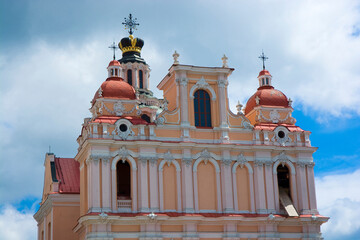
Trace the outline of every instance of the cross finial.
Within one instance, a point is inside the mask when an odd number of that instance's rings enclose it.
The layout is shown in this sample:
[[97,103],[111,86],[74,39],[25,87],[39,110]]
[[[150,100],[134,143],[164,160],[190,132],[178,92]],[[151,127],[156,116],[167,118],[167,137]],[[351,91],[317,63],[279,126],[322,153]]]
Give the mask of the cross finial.
[[113,49],[113,60],[117,59],[116,58],[115,55],[115,51],[118,50],[118,47],[115,43],[114,41],[112,45],[107,48],[109,48]]
[[225,68],[227,68],[228,67],[227,62],[228,59],[226,55],[224,54],[222,58],[221,58],[223,62],[223,63],[222,67]]
[[129,29],[129,34],[131,35],[133,34],[133,30],[137,30],[136,26],[137,26],[140,24],[136,22],[137,20],[137,18],[132,19],[132,15],[130,12],[129,17],[130,18],[124,18],[124,22],[122,23],[125,27],[125,29]]
[[269,58],[267,57],[266,57],[262,49],[262,53],[258,58],[262,59],[263,65],[263,70],[265,70],[265,61]]

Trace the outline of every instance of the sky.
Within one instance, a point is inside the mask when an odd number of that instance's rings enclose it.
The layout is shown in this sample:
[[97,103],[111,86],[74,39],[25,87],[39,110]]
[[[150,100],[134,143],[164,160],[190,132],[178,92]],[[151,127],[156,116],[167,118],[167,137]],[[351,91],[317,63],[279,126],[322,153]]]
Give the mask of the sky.
[[[258,57],[263,49],[268,58],[265,65],[273,77],[273,85],[293,100],[294,114],[298,126],[311,132],[312,145],[320,148],[314,155],[318,207],[321,214],[332,218],[322,228],[324,239],[356,239],[360,234],[360,107],[360,2],[349,0],[322,0],[288,1],[284,0],[252,1],[100,1],[91,0],[63,1],[24,0],[10,1],[0,0],[0,127],[0,239],[34,239],[36,235],[36,223],[32,216],[38,207],[42,192],[45,153],[50,149],[59,157],[74,157],[77,150],[76,139],[80,133],[83,118],[90,116],[89,108],[92,97],[107,75],[106,66],[113,56],[108,46],[128,35],[121,24],[130,12],[137,18],[140,25],[134,35],[145,40],[142,56],[151,67],[151,88],[157,97],[163,96],[156,86],[166,74],[173,61],[172,55],[175,50],[180,54],[179,63],[200,66],[222,66],[221,57],[226,53],[229,67],[236,68],[229,80],[229,102],[234,112],[237,101],[245,105],[246,101],[258,88],[257,76],[263,65]],[[24,227],[18,230],[19,222]]]

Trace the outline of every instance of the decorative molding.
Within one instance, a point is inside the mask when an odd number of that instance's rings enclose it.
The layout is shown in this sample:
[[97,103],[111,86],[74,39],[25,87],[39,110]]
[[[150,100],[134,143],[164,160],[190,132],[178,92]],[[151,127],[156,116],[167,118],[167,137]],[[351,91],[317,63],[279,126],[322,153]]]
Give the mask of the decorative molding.
[[262,111],[260,110],[259,109],[258,115],[258,119],[259,121],[264,120],[268,122],[277,123],[281,123],[286,122],[289,118],[291,123],[295,123],[295,119],[292,117],[292,113],[290,112],[282,119],[280,118],[280,114],[278,110],[276,109],[272,109],[269,114],[270,118],[265,117]]
[[213,89],[206,81],[202,76],[200,79],[201,80],[198,80],[196,84],[192,86],[192,88],[190,90],[190,98],[193,99],[194,99],[194,96],[195,90],[200,89],[206,90],[210,91],[212,99],[214,102],[216,99],[216,95],[214,90]]
[[182,86],[187,86],[189,80],[187,79],[189,78],[183,77],[181,78],[177,78],[176,81],[177,82]]
[[240,166],[240,168],[243,168],[244,166],[248,161],[245,157],[243,153],[240,153],[237,157],[236,163],[237,162]]
[[190,167],[192,163],[193,159],[189,157],[184,157],[182,160],[182,161],[185,165],[186,167]]
[[218,86],[223,88],[228,85],[228,80],[224,78],[220,78],[219,80],[218,78],[217,84],[218,82]]
[[[125,119],[120,119],[115,122],[115,128],[113,132],[112,131],[112,135],[117,136],[119,136],[122,140],[126,140],[129,136],[133,136],[136,134],[132,131],[131,126],[132,128],[132,123],[129,121]],[[126,130],[124,131],[120,130],[120,126],[123,124],[127,125],[126,126]]]

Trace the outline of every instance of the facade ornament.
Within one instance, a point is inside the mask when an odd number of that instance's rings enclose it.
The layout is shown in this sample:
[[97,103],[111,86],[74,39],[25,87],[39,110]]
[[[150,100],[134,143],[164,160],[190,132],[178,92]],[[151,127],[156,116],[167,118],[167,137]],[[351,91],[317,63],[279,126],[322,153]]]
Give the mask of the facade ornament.
[[221,79],[218,79],[217,83],[218,81],[218,86],[223,88],[224,87],[228,85],[228,83],[227,79],[219,78]]
[[271,166],[273,162],[271,161],[273,160],[268,159],[264,161],[265,166],[269,167],[270,166]]
[[272,213],[268,215],[268,219],[269,221],[273,221],[275,218],[275,217]]
[[182,159],[182,162],[185,163],[186,167],[190,167],[192,163],[192,159],[190,158],[185,157],[185,158]]
[[205,166],[210,159],[211,157],[210,151],[209,153],[207,149],[205,149],[200,153],[200,157],[204,160]]
[[292,104],[293,102],[291,98],[289,98],[288,102],[288,106],[291,107],[292,107]]
[[138,116],[141,115],[142,111],[139,109],[137,109],[136,113]]
[[118,116],[122,116],[125,110],[125,108],[121,102],[122,101],[117,101],[114,105],[114,111],[117,117]]
[[119,157],[120,155],[120,161],[121,159],[122,163],[125,163],[126,160],[129,155],[130,155],[128,150],[127,150],[125,146],[122,146],[119,151],[118,154]]
[[232,161],[231,159],[223,159],[222,162],[223,165],[227,167],[229,167],[231,165]]
[[248,162],[244,155],[242,154],[244,153],[240,153],[238,156],[236,161],[239,163],[240,168],[243,168],[246,163]]
[[177,53],[176,49],[173,55],[172,55],[174,59],[174,63],[172,64],[179,64],[179,63],[178,59],[180,55],[181,54]]
[[279,154],[278,159],[281,164],[283,168],[285,164],[288,160],[288,157],[286,156],[285,151],[283,151]]
[[146,216],[151,220],[156,220],[157,216],[154,212],[152,212]]
[[254,163],[255,166],[260,167],[264,165],[265,163],[265,161],[263,160],[255,160]]
[[254,126],[247,120],[243,120],[242,122],[242,126],[246,129],[253,129]]
[[103,212],[102,212],[98,215],[100,218],[101,222],[105,222],[107,220],[108,216],[109,215]]
[[135,136],[135,134],[133,130],[131,128],[132,125],[128,120],[124,119],[119,119],[115,124],[115,128],[111,135],[118,136],[123,140],[128,140],[126,139],[130,136]]
[[168,109],[168,102],[166,98],[165,98],[161,100],[160,101],[160,107],[165,111],[169,110]]
[[243,115],[242,108],[243,106],[240,102],[239,100],[236,106],[238,116],[239,115]]
[[270,120],[274,123],[278,123],[280,120],[280,115],[276,109],[275,109],[271,111],[270,114]]
[[155,121],[156,124],[159,125],[163,125],[165,122],[165,118],[163,117],[158,117]]
[[257,96],[255,98],[256,105],[259,105],[260,103],[260,98],[261,97]]
[[187,86],[188,82],[188,79],[185,77],[180,78],[176,79],[176,83],[177,82],[182,86]]
[[164,155],[164,159],[166,162],[169,167],[170,165],[174,159],[174,158],[170,151],[166,152]]
[[224,54],[222,58],[221,58],[223,63],[222,67],[224,68],[228,68],[227,60],[228,60],[227,56]]
[[209,87],[209,85],[204,78],[205,77],[201,77],[200,80],[199,79],[195,85],[196,86],[200,89],[207,89],[205,88]]
[[141,156],[139,156],[138,159],[142,165],[146,165],[147,161],[149,157]]
[[156,157],[148,157],[149,162],[151,166],[155,166],[157,163],[158,158]]
[[102,97],[102,93],[103,93],[101,86],[98,90],[98,93],[99,97]]
[[307,163],[304,161],[298,161],[297,164],[299,166],[302,168],[304,168],[305,167]]

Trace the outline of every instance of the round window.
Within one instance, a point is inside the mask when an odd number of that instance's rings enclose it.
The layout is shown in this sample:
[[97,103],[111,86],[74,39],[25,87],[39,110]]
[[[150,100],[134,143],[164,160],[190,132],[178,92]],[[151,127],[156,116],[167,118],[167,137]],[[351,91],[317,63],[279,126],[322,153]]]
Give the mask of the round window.
[[125,132],[129,129],[128,128],[126,124],[121,124],[119,127],[119,128],[121,132]]
[[284,131],[279,131],[278,134],[279,139],[280,138],[284,138],[285,136],[285,135]]

